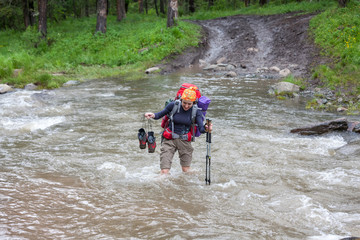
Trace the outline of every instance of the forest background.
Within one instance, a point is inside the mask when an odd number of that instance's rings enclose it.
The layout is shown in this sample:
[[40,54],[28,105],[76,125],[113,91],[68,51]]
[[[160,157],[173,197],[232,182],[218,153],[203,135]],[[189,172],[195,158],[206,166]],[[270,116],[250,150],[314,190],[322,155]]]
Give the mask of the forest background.
[[360,0],[214,0],[152,0],[37,0],[0,0],[0,82],[19,88],[33,82],[39,89],[60,87],[69,80],[101,79],[107,77],[122,75],[128,79],[138,79],[144,77],[144,70],[175,54],[179,54],[189,47],[197,46],[201,40],[201,27],[186,20],[202,20],[240,14],[255,14],[262,15],[295,12],[303,13],[318,12],[320,13],[310,21],[310,30],[313,41],[323,49],[323,54],[332,59],[331,63],[314,68],[312,78],[318,80],[319,87],[325,87],[337,92],[337,94],[351,96],[353,108],[359,109],[360,85]]

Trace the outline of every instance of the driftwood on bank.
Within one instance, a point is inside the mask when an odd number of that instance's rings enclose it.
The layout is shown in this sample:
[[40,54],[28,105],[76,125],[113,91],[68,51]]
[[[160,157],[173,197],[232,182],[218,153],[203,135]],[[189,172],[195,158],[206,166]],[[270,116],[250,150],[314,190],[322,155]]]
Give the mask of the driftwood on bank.
[[360,122],[353,122],[349,121],[345,118],[340,118],[334,120],[321,123],[313,126],[301,128],[293,129],[289,132],[293,133],[297,133],[301,135],[318,135],[335,131],[346,131],[360,133]]

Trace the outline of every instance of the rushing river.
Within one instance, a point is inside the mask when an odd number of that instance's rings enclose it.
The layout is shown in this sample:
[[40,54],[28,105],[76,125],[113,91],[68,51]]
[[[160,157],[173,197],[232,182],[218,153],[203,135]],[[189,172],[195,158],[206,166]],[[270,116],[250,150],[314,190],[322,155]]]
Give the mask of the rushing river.
[[[293,128],[302,127],[337,118],[336,114],[305,110],[303,100],[279,101],[267,94],[268,87],[276,81],[243,76],[233,79],[196,73],[186,73],[168,76],[151,76],[140,81],[125,81],[121,79],[93,80],[75,86],[49,91],[30,91],[22,90],[0,95],[0,202],[0,239],[283,239],[338,239],[349,236],[360,236],[360,163],[358,154],[340,155],[336,150],[359,138],[356,134],[342,133],[305,137],[288,133]],[[205,136],[198,137],[194,144],[195,148],[192,173],[183,174],[176,154],[170,176],[159,176],[160,121],[152,121],[150,127],[142,118],[144,111],[160,111],[168,98],[174,96],[179,86],[185,82],[195,83],[212,102],[206,116],[213,120],[214,128],[211,146],[211,185],[205,185],[205,167],[206,145]],[[136,132],[142,127],[155,131],[158,145],[154,154],[139,148]]]

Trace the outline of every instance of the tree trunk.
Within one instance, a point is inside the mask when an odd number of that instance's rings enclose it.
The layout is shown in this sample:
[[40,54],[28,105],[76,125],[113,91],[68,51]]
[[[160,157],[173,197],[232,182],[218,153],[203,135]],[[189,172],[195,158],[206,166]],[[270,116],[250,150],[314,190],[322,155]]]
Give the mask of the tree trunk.
[[74,18],[77,18],[76,7],[76,2],[77,1],[73,0],[73,10]]
[[154,5],[156,12],[157,16],[159,16],[159,14],[157,4],[157,0],[154,0]]
[[346,7],[348,0],[338,0],[339,6],[342,7]]
[[129,12],[128,11],[128,9],[129,1],[125,1],[125,13]]
[[190,13],[194,13],[195,11],[195,0],[189,0],[189,9]]
[[260,6],[262,6],[266,4],[267,0],[260,0],[259,2]]
[[244,0],[245,6],[246,7],[248,7],[250,4],[250,0]]
[[164,1],[166,0],[160,0],[160,13],[165,14],[165,6],[164,8],[165,4]]
[[143,1],[144,0],[138,0],[139,8],[139,13],[142,14],[144,12]]
[[23,14],[25,29],[30,25],[30,14],[29,9],[28,2],[27,0],[23,0]]
[[34,1],[32,0],[28,0],[29,13],[30,25],[33,26],[35,25],[35,21],[34,12],[35,14]]
[[89,0],[85,0],[85,17],[89,17],[90,16],[89,11]]
[[125,4],[125,0],[118,0],[116,1],[117,15],[117,21],[120,21],[126,17]]
[[47,0],[38,0],[39,19],[39,23],[38,30],[41,34],[41,38],[46,38],[47,32]]
[[106,15],[109,15],[110,4],[109,0],[107,0],[106,3]]
[[99,32],[106,33],[106,29],[107,15],[107,0],[98,0],[97,9],[97,18],[96,31],[94,32]]
[[167,17],[167,27],[173,27],[171,26],[175,25],[175,21],[178,17],[178,4],[177,0],[169,0],[168,10]]
[[122,16],[123,19],[126,18],[126,1],[125,0],[121,0],[121,4]]
[[213,7],[214,1],[214,0],[208,0],[208,8],[209,10],[212,5]]

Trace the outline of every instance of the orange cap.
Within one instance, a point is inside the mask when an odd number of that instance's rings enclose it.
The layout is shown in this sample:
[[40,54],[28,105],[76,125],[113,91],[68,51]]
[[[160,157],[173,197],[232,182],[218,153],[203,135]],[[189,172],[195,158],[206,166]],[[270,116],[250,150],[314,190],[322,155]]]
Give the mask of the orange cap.
[[196,93],[195,89],[197,88],[190,87],[189,89],[185,89],[181,97],[181,99],[185,100],[189,100],[193,102],[196,101]]

